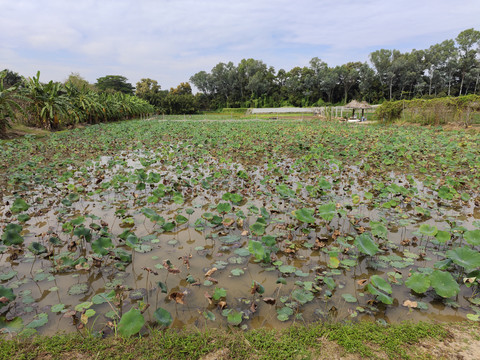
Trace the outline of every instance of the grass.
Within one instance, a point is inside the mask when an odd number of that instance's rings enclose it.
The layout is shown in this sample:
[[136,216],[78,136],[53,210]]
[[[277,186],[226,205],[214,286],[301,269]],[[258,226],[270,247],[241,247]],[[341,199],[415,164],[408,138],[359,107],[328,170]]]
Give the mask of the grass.
[[111,337],[104,339],[92,336],[83,337],[78,334],[63,334],[51,336],[41,336],[29,339],[0,340],[0,359],[62,359],[66,358],[97,359],[207,359],[209,354],[217,354],[210,358],[228,359],[292,359],[335,358],[343,352],[364,358],[409,359],[421,340],[442,340],[449,334],[444,325],[424,323],[407,323],[385,326],[369,322],[360,322],[354,324],[326,323],[307,326],[295,326],[282,330],[252,330],[244,332],[236,329],[225,330],[209,329],[204,331],[192,330],[171,330],[163,331],[153,330],[148,336],[125,338]]

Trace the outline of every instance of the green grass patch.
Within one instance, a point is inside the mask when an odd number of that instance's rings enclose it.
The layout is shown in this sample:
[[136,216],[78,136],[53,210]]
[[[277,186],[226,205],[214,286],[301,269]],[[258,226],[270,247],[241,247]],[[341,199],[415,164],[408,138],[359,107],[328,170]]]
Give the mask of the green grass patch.
[[52,336],[40,336],[29,339],[0,340],[0,359],[27,359],[46,358],[50,359],[79,358],[116,359],[198,359],[216,351],[221,351],[231,359],[305,359],[325,356],[327,351],[332,351],[332,346],[327,346],[327,342],[335,342],[346,352],[369,358],[386,357],[390,359],[407,359],[417,343],[423,339],[444,339],[448,332],[444,326],[426,323],[403,323],[395,325],[384,326],[368,322],[361,322],[353,324],[327,323],[307,326],[294,326],[281,330],[252,330],[244,332],[239,330],[221,330],[217,329],[201,331],[188,330],[180,331],[176,330],[152,331],[148,336],[128,338],[112,337],[104,339],[92,336],[84,337],[80,334],[63,334]]

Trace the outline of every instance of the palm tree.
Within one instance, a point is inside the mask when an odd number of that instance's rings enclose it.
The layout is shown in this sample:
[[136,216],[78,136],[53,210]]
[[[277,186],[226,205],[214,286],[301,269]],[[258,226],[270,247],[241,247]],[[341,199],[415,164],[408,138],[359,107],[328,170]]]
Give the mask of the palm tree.
[[24,112],[24,111],[17,101],[27,101],[28,99],[21,95],[17,91],[19,86],[15,85],[7,88],[4,85],[3,81],[6,75],[5,70],[0,73],[0,138],[4,138],[6,131],[7,127],[10,127],[10,121],[16,119],[16,111]]

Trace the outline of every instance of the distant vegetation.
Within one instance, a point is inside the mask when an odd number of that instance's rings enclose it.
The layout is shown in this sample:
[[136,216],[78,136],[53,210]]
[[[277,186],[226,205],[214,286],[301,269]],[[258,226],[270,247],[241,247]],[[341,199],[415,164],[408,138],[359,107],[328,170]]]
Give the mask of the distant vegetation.
[[[24,124],[51,129],[56,129],[76,123],[93,123],[106,122],[131,118],[154,112],[155,108],[146,101],[136,96],[114,91],[99,91],[78,76],[73,76],[63,84],[51,81],[47,83],[40,82],[40,71],[35,77],[23,79],[16,74],[4,70],[0,75],[0,138],[4,136],[6,129],[10,124],[11,120],[20,119]],[[8,79],[18,79],[22,79],[13,83]]]
[[[343,104],[352,99],[365,100],[370,103],[401,100],[401,104],[390,103],[382,108],[381,117],[393,119],[399,116],[398,109],[420,105],[430,107],[444,104],[446,108],[427,115],[423,110],[413,112],[413,119],[426,114],[425,119],[416,119],[424,123],[442,123],[453,114],[457,119],[467,116],[466,123],[470,121],[470,110],[475,111],[476,106],[462,108],[461,114],[456,110],[452,113],[453,100],[442,100],[438,102],[415,102],[405,103],[403,100],[422,99],[480,94],[480,32],[472,28],[462,32],[453,40],[449,39],[423,50],[414,50],[403,53],[397,50],[380,49],[369,54],[370,63],[354,62],[332,67],[317,57],[311,59],[308,67],[295,67],[288,71],[281,69],[277,71],[260,60],[243,59],[236,65],[232,62],[216,64],[210,72],[201,71],[191,76],[190,81],[200,91],[194,95],[190,84],[186,82],[164,91],[156,80],[144,78],[133,87],[122,75],[108,75],[97,79],[96,84],[90,84],[78,74],[71,74],[63,84],[54,82],[40,83],[39,74],[31,78],[24,78],[11,70],[5,70],[0,77],[0,137],[5,133],[5,129],[11,121],[17,119],[27,124],[41,126],[49,129],[81,122],[92,123],[130,118],[143,114],[155,112],[159,114],[193,114],[201,111],[234,108],[297,106],[301,107]],[[438,111],[444,111],[440,116]]]
[[309,67],[295,67],[289,71],[283,69],[277,70],[259,60],[242,59],[237,66],[231,62],[218,64],[209,72],[201,71],[193,75],[190,80],[205,96],[210,108],[241,107],[316,106],[326,104],[344,104],[351,99],[364,100],[370,103],[379,103],[385,100],[398,100],[422,97],[427,98],[478,94],[480,89],[480,31],[469,29],[460,33],[455,40],[447,40],[423,50],[414,50],[403,53],[398,50],[381,49],[371,53],[369,57],[371,63],[353,62],[333,67],[316,57],[310,60]]
[[402,118],[409,121],[420,123],[426,125],[443,125],[453,121],[468,126],[472,124],[480,111],[480,96],[476,95],[466,95],[468,96],[436,98],[428,100],[426,99],[420,99],[393,101],[386,101],[376,110],[376,114],[379,119],[390,121]]

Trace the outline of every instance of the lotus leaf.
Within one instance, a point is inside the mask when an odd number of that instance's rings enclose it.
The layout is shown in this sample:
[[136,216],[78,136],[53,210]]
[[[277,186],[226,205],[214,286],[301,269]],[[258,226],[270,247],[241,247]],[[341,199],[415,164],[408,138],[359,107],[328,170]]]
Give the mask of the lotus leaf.
[[328,203],[323,205],[322,205],[317,208],[318,212],[318,215],[323,219],[328,222],[332,221],[337,213],[336,203]]
[[121,335],[125,337],[129,337],[139,332],[143,326],[145,322],[145,320],[140,310],[132,308],[122,316],[118,325],[117,331]]
[[358,248],[360,252],[364,253],[364,254],[372,256],[379,252],[379,248],[378,247],[373,240],[367,233],[363,233],[355,238],[354,245]]
[[450,273],[444,271],[436,270],[431,273],[429,277],[430,279],[431,285],[439,296],[447,298],[457,295],[460,289],[458,284],[455,280]]
[[421,294],[428,290],[430,286],[430,281],[429,277],[424,274],[418,272],[414,272],[405,282],[405,285],[417,293]]
[[241,312],[233,311],[228,314],[227,319],[228,323],[232,325],[237,326],[242,322],[242,314]]
[[313,216],[314,210],[305,208],[304,208],[294,211],[294,215],[296,219],[304,223],[313,223],[315,222],[315,218]]
[[17,214],[21,212],[25,211],[29,209],[29,205],[21,198],[16,198],[14,202],[11,207],[11,211],[13,214]]
[[469,248],[465,246],[466,247],[452,249],[446,252],[447,257],[453,261],[456,264],[468,270],[480,267],[480,253],[477,251]]
[[173,319],[170,313],[166,310],[162,308],[157,308],[154,313],[154,316],[156,320],[161,326],[166,327],[170,326],[170,325],[173,321]]
[[472,231],[467,231],[464,233],[464,237],[468,244],[469,243],[471,245],[476,246],[480,245],[480,230],[470,230]]

